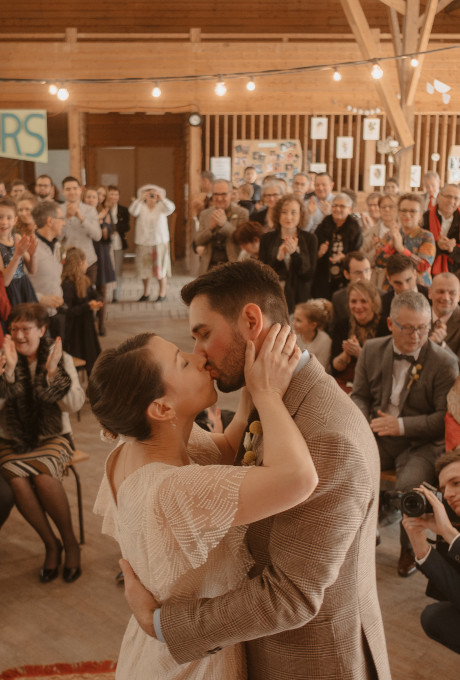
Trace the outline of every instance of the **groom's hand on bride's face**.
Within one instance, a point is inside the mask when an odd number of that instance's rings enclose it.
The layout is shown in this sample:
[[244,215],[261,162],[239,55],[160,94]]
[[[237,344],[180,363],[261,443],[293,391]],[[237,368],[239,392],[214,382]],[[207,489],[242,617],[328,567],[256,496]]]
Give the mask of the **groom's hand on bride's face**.
[[139,625],[145,633],[152,637],[156,637],[153,625],[153,612],[158,606],[158,604],[151,594],[141,583],[128,562],[122,558],[119,562],[124,577],[125,597],[130,608]]

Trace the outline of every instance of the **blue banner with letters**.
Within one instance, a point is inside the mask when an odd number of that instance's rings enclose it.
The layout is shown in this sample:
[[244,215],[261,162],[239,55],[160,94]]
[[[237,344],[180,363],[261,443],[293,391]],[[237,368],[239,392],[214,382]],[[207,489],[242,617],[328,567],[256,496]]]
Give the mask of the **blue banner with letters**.
[[11,109],[9,110],[0,110],[0,157],[46,163],[48,159],[47,114],[45,110]]

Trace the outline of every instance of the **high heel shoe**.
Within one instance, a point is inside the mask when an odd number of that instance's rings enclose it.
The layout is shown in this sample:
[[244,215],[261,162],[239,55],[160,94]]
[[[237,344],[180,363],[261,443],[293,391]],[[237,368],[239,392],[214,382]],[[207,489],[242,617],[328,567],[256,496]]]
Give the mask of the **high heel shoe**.
[[58,557],[57,566],[54,568],[47,568],[43,567],[40,569],[39,576],[41,582],[46,583],[50,582],[57,578],[60,564],[61,564],[61,560],[63,547],[61,543],[59,543],[58,550]]
[[[72,567],[68,567],[64,565],[63,570],[63,580],[68,583],[72,583],[80,577],[82,572],[80,562],[78,566]],[[80,551],[79,553],[79,563],[80,561]],[[79,551],[80,549],[78,545]]]

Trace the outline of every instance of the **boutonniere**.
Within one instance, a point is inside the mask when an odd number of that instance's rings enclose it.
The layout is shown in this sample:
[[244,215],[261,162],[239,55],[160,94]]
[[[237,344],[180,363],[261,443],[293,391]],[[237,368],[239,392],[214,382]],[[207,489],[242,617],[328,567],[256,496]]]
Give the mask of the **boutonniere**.
[[409,390],[413,383],[419,380],[420,378],[420,373],[422,369],[422,365],[418,363],[414,365],[413,365],[411,370],[410,373],[410,379],[407,388]]
[[234,220],[238,218],[238,215],[236,214],[232,214],[230,218],[232,220]]
[[242,466],[255,466],[257,457],[254,448],[257,441],[262,435],[262,424],[257,420],[250,423],[248,430],[245,434],[243,444],[245,451],[242,461]]

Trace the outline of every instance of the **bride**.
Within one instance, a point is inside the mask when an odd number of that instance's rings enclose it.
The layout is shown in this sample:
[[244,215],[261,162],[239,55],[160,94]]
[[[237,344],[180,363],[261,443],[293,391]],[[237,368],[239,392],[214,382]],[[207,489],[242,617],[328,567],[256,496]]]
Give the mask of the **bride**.
[[[195,416],[216,401],[216,391],[202,355],[184,353],[171,343],[154,334],[143,333],[100,355],[91,374],[88,392],[92,408],[106,433],[121,440],[108,458],[94,511],[104,516],[103,531],[118,540],[123,557],[129,561],[143,584],[158,601],[216,596],[237,588],[252,563],[244,544],[245,525],[296,506],[311,495],[318,481],[308,448],[281,400],[301,356],[289,327],[275,324],[268,333],[256,358],[253,342],[248,342],[245,360],[245,384],[235,417],[223,434],[211,434],[194,425]],[[187,664],[177,664],[163,643],[146,635],[131,616],[121,647],[116,676],[117,680],[245,680],[246,671],[243,645],[236,645]],[[260,420],[254,423],[245,437],[245,466],[232,466],[251,411],[255,406]],[[257,432],[264,432],[263,466],[257,462]]]

